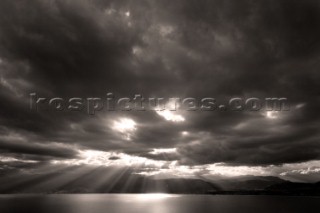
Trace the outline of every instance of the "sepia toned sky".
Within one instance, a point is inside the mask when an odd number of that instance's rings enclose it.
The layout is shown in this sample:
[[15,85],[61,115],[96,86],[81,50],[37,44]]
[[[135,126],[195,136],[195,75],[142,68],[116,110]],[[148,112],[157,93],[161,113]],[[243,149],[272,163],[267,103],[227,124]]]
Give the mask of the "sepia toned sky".
[[[113,166],[136,168],[137,174],[188,177],[202,176],[210,178],[249,175],[276,176],[295,181],[318,181],[320,176],[320,63],[320,2],[316,0],[272,0],[264,1],[242,0],[178,0],[174,1],[162,0],[109,0],[42,0],[22,1],[0,0],[0,170],[2,174],[14,171],[25,172],[37,166],[72,165]],[[117,97],[132,97],[136,94],[141,94],[145,97],[184,97],[228,99],[235,97],[287,97],[290,103],[290,111],[271,113],[264,111],[179,111],[171,112],[141,111],[111,111],[102,110],[92,115],[82,112],[46,110],[33,111],[29,108],[31,92],[41,97],[60,97],[66,99],[72,97],[105,97],[110,91]]]

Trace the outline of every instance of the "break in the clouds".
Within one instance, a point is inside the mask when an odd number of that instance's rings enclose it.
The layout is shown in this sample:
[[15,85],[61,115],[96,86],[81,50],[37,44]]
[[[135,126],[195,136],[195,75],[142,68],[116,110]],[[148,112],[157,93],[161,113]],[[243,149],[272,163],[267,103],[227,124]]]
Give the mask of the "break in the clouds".
[[[245,1],[227,0],[197,1],[193,0],[163,1],[148,0],[134,1],[44,0],[22,1],[1,0],[0,5],[0,97],[1,101],[0,116],[0,160],[2,169],[18,170],[35,163],[75,165],[86,164],[130,166],[139,164],[139,173],[143,174],[164,172],[168,174],[219,175],[267,175],[295,177],[308,176],[302,180],[314,181],[320,176],[319,167],[316,163],[320,158],[319,110],[320,106],[319,74],[320,26],[320,2],[315,0],[300,1],[296,0]],[[149,97],[213,97],[223,99],[235,97],[288,97],[292,110],[284,112],[243,112],[220,111],[211,112],[165,111],[98,112],[93,116],[80,112],[60,112],[49,110],[35,112],[29,109],[29,94],[34,92],[44,97],[104,97],[109,91],[120,97],[133,97],[134,93]],[[141,170],[141,165],[149,169]]]

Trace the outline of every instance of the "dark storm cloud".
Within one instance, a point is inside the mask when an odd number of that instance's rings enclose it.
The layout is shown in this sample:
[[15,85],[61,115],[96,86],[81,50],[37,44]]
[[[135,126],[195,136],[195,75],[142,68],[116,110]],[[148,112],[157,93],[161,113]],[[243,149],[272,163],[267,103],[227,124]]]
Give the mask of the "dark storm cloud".
[[[0,142],[2,152],[21,154],[69,158],[76,157],[76,148],[107,151],[114,150],[160,160],[177,160],[184,164],[198,164],[224,162],[234,164],[261,165],[286,163],[320,159],[319,133],[319,85],[320,6],[318,1],[277,0],[263,1],[197,1],[193,0],[163,1],[146,0],[137,2],[125,1],[63,1],[58,0],[46,1],[36,0],[27,2],[3,0],[0,4],[0,35],[1,101],[0,122],[3,134],[18,133],[27,135],[24,142],[9,140]],[[269,119],[261,112],[180,112],[186,122],[177,123],[166,120],[155,112],[99,112],[95,117],[79,112],[56,112],[51,110],[35,112],[29,110],[29,95],[32,91],[40,96],[59,97],[64,98],[78,96],[83,97],[94,96],[105,97],[106,92],[113,92],[118,96],[132,97],[136,92],[148,96],[182,97],[191,96],[199,98],[208,96],[226,100],[232,97],[288,97],[292,106],[292,111],[280,113],[278,119]],[[138,124],[129,141],[112,128],[113,121],[123,117],[131,118]],[[167,148],[178,147],[176,154],[153,155],[148,152],[155,148]],[[64,148],[54,145],[48,141],[66,144]],[[188,135],[181,134],[188,131]]]
[[320,156],[318,143],[319,137],[313,138],[309,138],[301,140],[297,139],[290,140],[289,138],[284,138],[279,142],[274,142],[274,140],[279,140],[279,138],[270,136],[262,139],[258,137],[250,138],[244,141],[226,137],[226,139],[218,139],[212,138],[200,141],[201,143],[182,146],[179,150],[180,155],[187,157],[181,161],[182,163],[191,164],[204,164],[222,162],[229,163],[235,165],[239,165],[243,164],[248,165],[264,165],[302,162],[315,159],[319,159]]
[[7,141],[2,139],[0,145],[0,152],[3,153],[15,153],[22,154],[41,155],[53,157],[64,158],[70,158],[75,157],[78,153],[71,148],[65,147],[60,144],[52,143],[43,144],[27,142],[25,141],[16,141],[13,139],[8,139]]
[[[92,86],[92,81],[99,85],[103,84],[110,86],[117,75],[121,75],[123,71],[120,64],[130,52],[131,45],[137,40],[138,33],[128,28],[120,16],[113,19],[103,17],[104,11],[98,8],[86,1],[73,1],[69,2],[59,1],[33,1],[29,3],[4,1],[1,8],[8,16],[2,18],[2,34],[1,39],[4,50],[4,55],[12,60],[20,60],[25,61],[32,67],[32,71],[28,77],[35,83],[47,89],[49,93],[54,93],[62,95],[81,90],[80,95],[84,95],[95,90]],[[83,85],[78,90],[73,86]]]

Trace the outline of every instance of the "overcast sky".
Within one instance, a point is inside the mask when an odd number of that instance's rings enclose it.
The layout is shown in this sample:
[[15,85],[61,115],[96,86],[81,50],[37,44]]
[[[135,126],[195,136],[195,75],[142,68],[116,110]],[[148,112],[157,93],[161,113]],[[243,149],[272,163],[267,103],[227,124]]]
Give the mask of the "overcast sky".
[[[272,175],[292,180],[315,181],[320,178],[320,120],[319,116],[320,102],[320,59],[320,2],[316,0],[270,0],[266,1],[234,0],[174,0],[105,1],[99,0],[44,0],[22,1],[0,0],[0,168],[3,174],[10,171],[25,172],[30,166],[59,165],[126,166],[137,169],[137,173],[148,175],[202,176],[206,177],[250,175]],[[135,94],[141,94],[146,97],[184,97],[228,99],[235,97],[287,97],[290,103],[290,111],[270,114],[263,110],[251,112],[218,111],[200,112],[181,111],[162,113],[151,111],[110,112],[103,110],[93,115],[81,112],[46,110],[33,111],[29,108],[31,92],[43,97],[105,97],[109,91],[120,97],[131,97]]]

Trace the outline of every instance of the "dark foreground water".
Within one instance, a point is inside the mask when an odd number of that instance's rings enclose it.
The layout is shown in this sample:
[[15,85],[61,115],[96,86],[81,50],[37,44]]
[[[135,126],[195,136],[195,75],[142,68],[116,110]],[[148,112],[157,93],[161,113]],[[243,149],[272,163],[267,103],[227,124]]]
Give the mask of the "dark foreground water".
[[266,212],[271,213],[284,213],[309,212],[320,213],[320,197],[294,197],[272,196],[250,196],[218,195],[214,196],[208,195],[177,195],[155,194],[110,194],[106,195],[88,194],[84,195],[0,195],[0,213],[16,213],[20,212],[29,213],[117,213],[166,213],[170,212],[175,213],[200,213],[213,212],[222,213],[226,212],[239,213],[262,213]]

